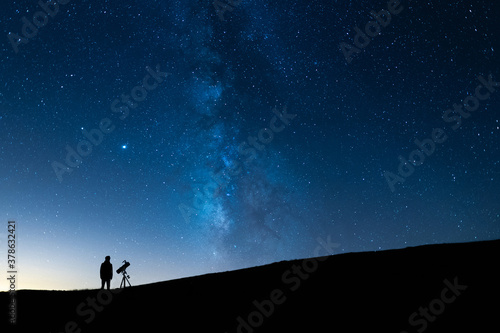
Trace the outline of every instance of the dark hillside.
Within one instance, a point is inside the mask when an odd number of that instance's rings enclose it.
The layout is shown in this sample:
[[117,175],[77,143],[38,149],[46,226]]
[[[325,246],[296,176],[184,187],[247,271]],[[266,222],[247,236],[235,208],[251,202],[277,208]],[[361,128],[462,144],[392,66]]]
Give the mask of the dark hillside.
[[[389,251],[344,254],[321,258],[281,262],[247,269],[206,275],[133,287],[115,294],[96,290],[70,291],[42,291],[22,290],[17,293],[18,309],[18,324],[14,327],[24,332],[133,332],[139,329],[144,332],[169,331],[204,332],[328,332],[434,332],[497,331],[499,326],[498,320],[500,292],[497,284],[500,278],[497,266],[500,241],[480,242],[423,246]],[[0,292],[2,308],[7,308],[9,294]],[[3,324],[7,321],[7,311],[3,312]]]

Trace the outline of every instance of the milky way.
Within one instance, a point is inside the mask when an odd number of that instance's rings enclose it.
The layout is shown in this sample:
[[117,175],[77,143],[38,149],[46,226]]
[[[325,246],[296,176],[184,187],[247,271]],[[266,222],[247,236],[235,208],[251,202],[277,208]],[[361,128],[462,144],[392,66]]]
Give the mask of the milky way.
[[340,252],[383,250],[424,244],[492,239],[499,238],[500,120],[500,79],[498,25],[499,4],[485,1],[367,1],[233,2],[231,7],[221,7],[222,1],[61,1],[57,6],[15,0],[0,9],[3,32],[0,92],[0,213],[3,221],[17,220],[20,262],[24,270],[24,288],[66,288],[97,287],[96,270],[108,254],[115,266],[130,260],[131,282],[137,284],[312,256],[319,237],[330,238]]

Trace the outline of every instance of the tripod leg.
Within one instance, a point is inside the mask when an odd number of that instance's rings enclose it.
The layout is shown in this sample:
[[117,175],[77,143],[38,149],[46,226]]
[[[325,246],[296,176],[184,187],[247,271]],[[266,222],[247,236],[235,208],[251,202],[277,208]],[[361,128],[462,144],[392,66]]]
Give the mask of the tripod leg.
[[126,272],[121,273],[123,274],[122,279],[120,286],[120,288],[125,288],[126,286],[127,281],[129,285],[131,288],[131,285],[127,277]]

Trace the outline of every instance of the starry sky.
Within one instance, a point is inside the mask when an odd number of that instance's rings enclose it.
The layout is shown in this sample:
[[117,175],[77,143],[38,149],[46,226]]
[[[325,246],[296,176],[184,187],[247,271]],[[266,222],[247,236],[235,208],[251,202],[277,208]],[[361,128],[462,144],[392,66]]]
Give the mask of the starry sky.
[[[7,253],[7,220],[17,221],[18,289],[75,289],[100,287],[99,266],[109,254],[115,270],[127,259],[132,285],[254,266],[277,261],[315,256],[319,238],[339,244],[334,253],[383,250],[428,244],[496,239],[500,238],[500,119],[499,2],[486,0],[402,1],[279,1],[63,0],[44,9],[34,0],[9,0],[0,9],[1,36],[0,107],[0,187],[1,253]],[[111,287],[119,287],[120,277],[115,274]],[[2,279],[0,290],[9,289]]]

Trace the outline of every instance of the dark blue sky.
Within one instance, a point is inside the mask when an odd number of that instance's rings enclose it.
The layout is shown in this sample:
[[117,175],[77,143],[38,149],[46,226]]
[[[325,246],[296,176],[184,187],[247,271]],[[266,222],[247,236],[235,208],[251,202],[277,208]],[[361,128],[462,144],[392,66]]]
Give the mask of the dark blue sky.
[[98,267],[108,254],[116,268],[128,259],[132,285],[312,256],[320,238],[340,244],[336,253],[390,249],[424,244],[495,239],[500,237],[500,148],[500,83],[498,3],[487,1],[298,1],[243,1],[232,10],[219,14],[211,1],[64,0],[56,7],[46,5],[47,15],[36,1],[11,1],[0,9],[2,69],[0,76],[0,215],[6,226],[9,219],[18,221],[19,288],[56,289],[99,287]]

